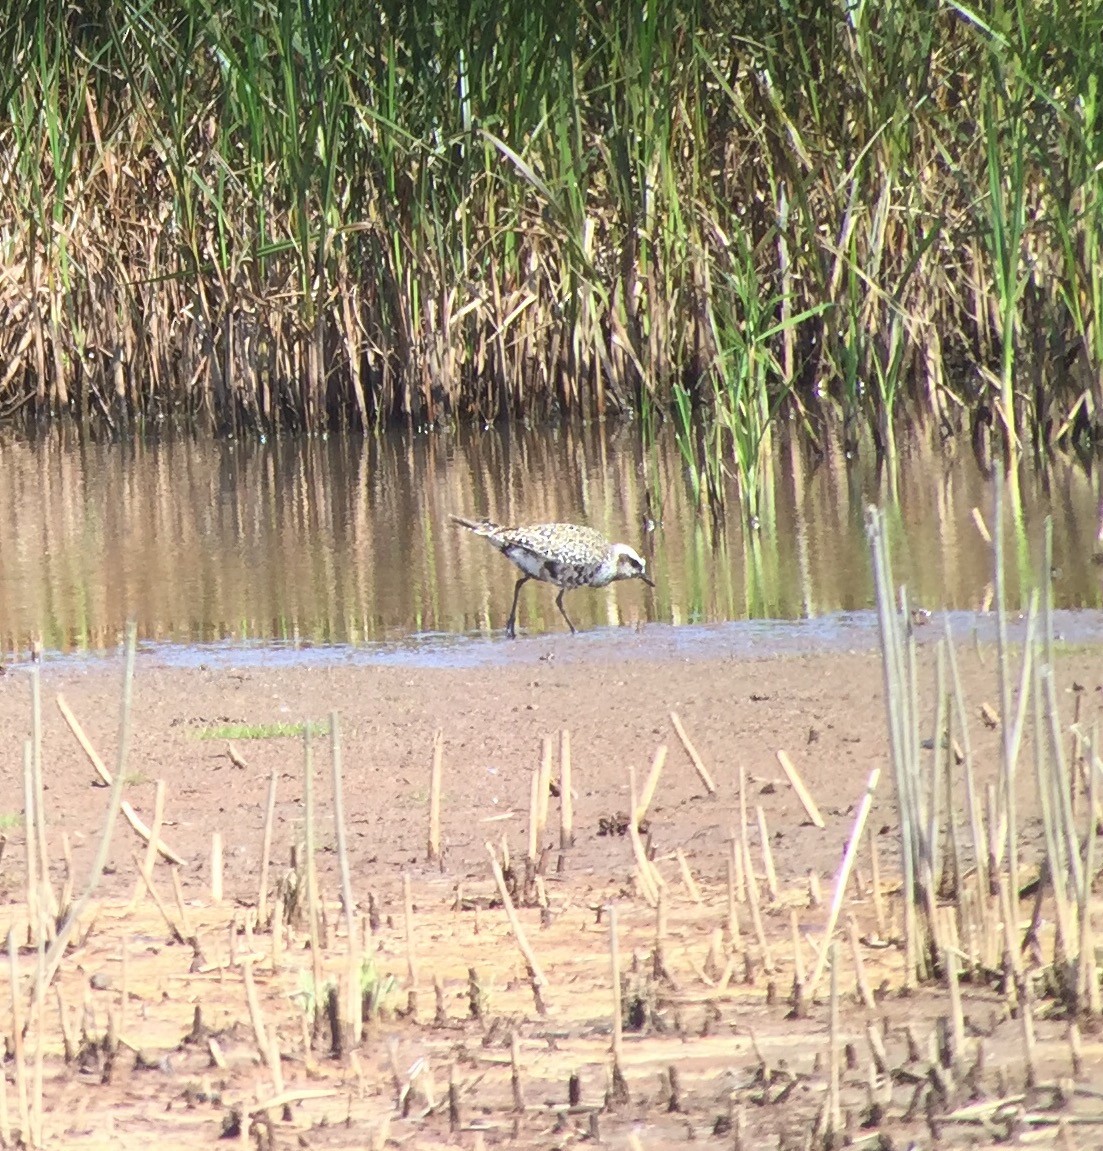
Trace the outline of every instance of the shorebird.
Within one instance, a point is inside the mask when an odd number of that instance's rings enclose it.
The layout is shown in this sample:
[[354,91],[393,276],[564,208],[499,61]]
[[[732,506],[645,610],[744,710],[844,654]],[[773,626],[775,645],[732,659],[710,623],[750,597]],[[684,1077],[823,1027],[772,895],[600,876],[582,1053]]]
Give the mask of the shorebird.
[[583,586],[601,588],[615,581],[638,578],[653,588],[655,583],[647,576],[645,562],[635,550],[626,544],[610,542],[594,529],[569,523],[549,523],[518,527],[507,527],[485,520],[474,521],[452,514],[453,522],[485,538],[523,572],[516,584],[512,606],[506,628],[508,637],[515,638],[515,620],[520,592],[525,583],[533,579],[559,586],[556,604],[573,634],[577,631],[563,605],[564,591]]

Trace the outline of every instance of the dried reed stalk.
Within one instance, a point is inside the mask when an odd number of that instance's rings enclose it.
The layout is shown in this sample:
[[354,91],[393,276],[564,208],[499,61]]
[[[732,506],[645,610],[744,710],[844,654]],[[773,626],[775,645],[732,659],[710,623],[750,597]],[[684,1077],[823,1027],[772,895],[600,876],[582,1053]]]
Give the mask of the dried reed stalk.
[[[875,768],[870,774],[867,785],[856,815],[853,829],[845,850],[843,860],[836,880],[835,889],[817,961],[808,989],[808,996],[810,1000],[814,997],[828,954],[828,943],[832,940],[845,891],[849,880],[849,876],[880,775],[880,768]],[[905,891],[906,905],[910,902]]]
[[198,948],[198,941],[197,936],[191,925],[183,895],[178,869],[174,866],[170,870],[176,905],[185,939]]
[[63,956],[70,936],[77,922],[84,914],[101,879],[110,849],[114,826],[122,801],[122,792],[129,746],[134,662],[136,649],[136,624],[130,623],[127,628],[126,652],[123,681],[120,727],[116,767],[99,847],[86,888],[61,925],[45,957],[44,975],[46,986],[51,983]]
[[188,940],[181,928],[174,922],[165,905],[154,882],[152,872],[146,872],[140,865],[136,855],[133,860],[138,871],[138,878],[144,885],[166,924],[172,937],[179,943],[186,944]]
[[28,931],[31,939],[37,938],[41,922],[46,912],[40,905],[40,886],[38,874],[39,858],[37,845],[36,814],[32,760],[33,756],[31,740],[25,740],[23,748],[23,783],[24,795],[25,899],[28,915]]
[[552,775],[553,753],[553,741],[551,736],[544,736],[542,740],[542,750],[539,775],[538,802],[538,834],[541,839],[546,828],[549,808]]
[[[152,875],[157,856],[156,844],[159,840],[164,811],[165,787],[163,780],[157,780],[155,784],[154,817],[141,870],[144,875]],[[143,888],[142,874],[136,880],[129,906],[131,910],[135,908],[140,898]]]
[[684,884],[691,899],[698,904],[703,902],[702,896],[682,849],[676,848],[676,857]]
[[273,1088],[277,1097],[281,1097],[285,1089],[280,1052],[274,1038],[269,1038],[254,979],[251,960],[246,960],[243,965],[243,976],[249,1013],[257,1047],[262,1059],[269,1067]]
[[972,750],[964,694],[958,671],[954,645],[948,615],[945,620],[945,632],[944,641],[954,700],[954,710],[961,733],[963,752],[963,773],[966,803],[970,826],[973,861],[981,878],[982,887],[991,891],[989,860],[980,796],[974,777]]
[[539,768],[533,768],[530,784],[530,798],[528,828],[528,844],[527,855],[530,877],[535,875],[540,853],[540,822],[539,813],[540,803],[539,796],[541,772]]
[[770,842],[765,813],[761,805],[756,805],[756,815],[760,838],[760,845],[763,858],[767,888],[772,901],[776,901],[779,896],[778,882]]
[[776,756],[801,804],[813,825],[820,829],[825,829],[825,824],[816,804],[798,772],[785,751],[778,749]]
[[58,902],[49,879],[50,873],[42,763],[42,727],[40,669],[38,663],[33,663],[31,670],[32,717],[32,773],[35,814],[36,848],[38,860],[37,872],[41,887],[41,900],[44,904],[43,911],[48,917],[48,929],[52,935],[54,921],[58,913]]
[[747,840],[744,835],[742,846],[743,862],[746,875],[748,900],[753,925],[762,956],[764,970],[771,974],[774,970],[772,954],[765,933],[761,914],[758,884],[754,873]]
[[670,718],[676,733],[700,778],[704,784],[709,795],[716,795],[717,788],[713,778],[706,767],[695,747],[689,738],[676,712],[670,711]]
[[547,979],[527,939],[509,894],[501,868],[492,845],[488,842],[486,848],[490,857],[492,870],[501,900],[519,949],[528,967],[531,976],[538,988],[545,989],[549,986]]
[[[113,776],[105,766],[60,692],[55,699],[59,710],[93,766],[106,786],[112,786]],[[124,800],[121,805],[121,811],[132,827],[146,841],[152,838],[150,830],[136,813],[130,802]],[[186,866],[186,861],[161,840],[157,840],[157,851],[167,860],[179,866]]]
[[665,745],[660,745],[656,750],[651,767],[635,809],[633,819],[637,826],[643,821],[656,791],[660,779],[667,755],[667,749]]
[[343,795],[343,765],[339,718],[336,711],[331,711],[330,718],[332,780],[335,831],[341,888],[341,894],[346,926],[346,933],[351,945],[355,937],[355,904],[348,852]]
[[[633,816],[629,821],[628,831],[637,867],[641,889],[650,906],[654,907],[657,902],[659,887],[662,881],[655,867],[647,857],[636,820]],[[633,766],[629,764],[630,806],[633,813],[637,808],[635,771]]]
[[434,862],[440,860],[440,811],[441,781],[443,757],[443,732],[438,728],[434,735],[429,797],[429,827],[427,849],[427,860]]
[[1011,694],[1008,655],[1003,542],[1004,530],[1003,504],[1004,488],[1004,477],[1002,469],[997,469],[995,491],[995,518],[993,535],[998,677],[1001,706],[1001,743],[1002,757],[999,795],[1002,800],[996,857],[997,865],[1002,864],[1004,850],[1006,845],[1011,889],[1016,893],[1020,892],[1015,791],[1014,787],[1015,765],[1012,751],[1013,739],[1013,722],[1011,718]]
[[561,815],[560,838],[560,848],[564,851],[574,846],[573,813],[573,793],[571,743],[569,730],[563,729],[561,733],[560,758],[560,805]]

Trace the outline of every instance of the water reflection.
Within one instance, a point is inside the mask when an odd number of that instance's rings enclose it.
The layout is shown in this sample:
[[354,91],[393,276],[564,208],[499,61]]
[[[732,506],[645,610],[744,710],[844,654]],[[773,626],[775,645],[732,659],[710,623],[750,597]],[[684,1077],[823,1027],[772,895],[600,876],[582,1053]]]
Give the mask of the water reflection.
[[[644,451],[634,429],[587,425],[535,433],[466,430],[456,434],[248,443],[172,440],[99,445],[60,435],[37,443],[0,442],[0,640],[5,651],[24,650],[36,635],[49,650],[96,648],[114,645],[127,618],[137,618],[143,638],[179,642],[240,638],[353,643],[427,633],[501,629],[511,604],[514,570],[483,541],[448,524],[449,511],[485,514],[504,521],[579,520],[638,547],[659,582],[654,593],[638,583],[570,594],[570,613],[580,628],[657,621],[677,624],[751,618],[791,619],[869,607],[872,595],[862,514],[869,500],[889,505],[896,574],[927,607],[971,608],[982,602],[991,572],[990,550],[973,521],[974,506],[991,522],[992,487],[969,457],[950,459],[920,439],[904,443],[895,475],[835,453],[814,463],[796,443],[783,443],[776,453],[759,531],[744,530],[732,495],[725,523],[697,514],[676,446],[667,439]],[[1093,562],[1100,501],[1098,480],[1071,461],[1057,460],[1045,478],[1026,470],[1019,478],[1008,529],[1009,595],[1017,606],[1034,582],[1046,513],[1054,517],[1055,594],[1059,607],[1100,606],[1102,569]],[[561,629],[551,590],[530,585],[523,593],[518,626],[529,632]]]

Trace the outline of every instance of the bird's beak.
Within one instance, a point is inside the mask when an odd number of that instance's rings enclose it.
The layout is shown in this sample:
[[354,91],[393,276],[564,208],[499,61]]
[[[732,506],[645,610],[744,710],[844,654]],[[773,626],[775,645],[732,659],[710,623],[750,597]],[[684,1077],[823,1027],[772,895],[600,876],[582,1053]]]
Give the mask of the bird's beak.
[[639,578],[649,586],[655,589],[656,585],[655,582],[647,575],[641,572]]

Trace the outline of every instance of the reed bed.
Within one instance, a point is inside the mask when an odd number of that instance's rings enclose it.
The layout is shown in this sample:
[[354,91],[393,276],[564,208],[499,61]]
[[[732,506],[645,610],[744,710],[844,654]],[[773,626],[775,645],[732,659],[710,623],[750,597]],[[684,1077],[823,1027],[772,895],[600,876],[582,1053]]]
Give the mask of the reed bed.
[[965,5],[676,4],[661,0],[605,4],[481,3],[459,7],[231,2],[214,8],[179,0],[156,8],[132,3],[75,12],[62,6],[10,7],[0,20],[0,200],[0,417],[35,422],[65,413],[116,433],[175,420],[240,432],[567,415],[638,414],[647,433],[666,418],[675,426],[694,485],[714,499],[731,471],[753,513],[779,407],[817,441],[824,414],[839,418],[848,445],[866,428],[891,453],[899,411],[955,429],[1085,445],[1096,439],[1103,388],[1103,142],[1097,78],[1103,73],[1103,17],[1097,4],[1021,4],[988,12]]
[[[1030,1141],[1065,1148],[1099,1143],[1100,968],[1095,943],[1100,752],[1096,728],[1062,716],[1053,674],[1049,587],[1020,651],[999,643],[991,678],[998,709],[963,699],[950,632],[939,640],[933,700],[922,706],[907,596],[894,587],[881,512],[868,516],[880,601],[899,874],[886,874],[866,821],[881,772],[854,782],[852,822],[822,900],[817,876],[785,874],[774,865],[763,809],[748,804],[745,772],[714,776],[676,714],[640,791],[629,769],[629,812],[611,821],[628,843],[617,875],[575,870],[581,797],[570,793],[575,745],[566,731],[547,736],[533,762],[527,854],[507,839],[488,844],[484,875],[456,886],[441,855],[413,875],[352,874],[345,859],[344,776],[337,715],[331,716],[329,786],[305,728],[302,827],[265,835],[262,886],[184,904],[171,850],[159,840],[165,785],[134,870],[145,892],[115,903],[96,892],[125,785],[135,631],[128,633],[117,764],[97,859],[77,901],[70,862],[59,891],[48,858],[50,824],[37,786],[33,739],[25,747],[26,892],[0,915],[9,948],[11,1086],[0,1076],[0,1143],[51,1147],[79,1133],[85,1146],[148,1143],[151,1129],[177,1146],[208,1146],[220,1137],[266,1146],[324,1138],[327,1145],[370,1146],[431,1139],[540,1148],[584,1138],[665,1147],[716,1136],[737,1147],[822,1148]],[[663,787],[672,747],[704,804],[727,789],[736,826],[708,851],[727,868],[727,883],[695,876],[681,847],[663,844]],[[448,732],[426,733],[425,756],[435,779],[424,813],[431,829],[448,817]],[[1002,730],[993,784],[982,797],[967,730],[978,714]],[[817,805],[791,758],[779,749],[787,781],[814,837]],[[329,891],[315,868],[319,829],[331,820],[339,865]],[[1034,795],[1043,833],[1027,844],[1013,796]],[[1001,499],[991,520],[994,583],[1002,587],[1004,517]],[[268,848],[294,861],[282,878],[269,877]],[[38,730],[42,685],[32,679],[32,730]],[[424,851],[422,824],[411,830],[411,860]],[[86,735],[81,743],[92,766],[103,763]],[[934,717],[929,740],[920,737],[919,718]],[[175,903],[161,895],[170,865]]]

